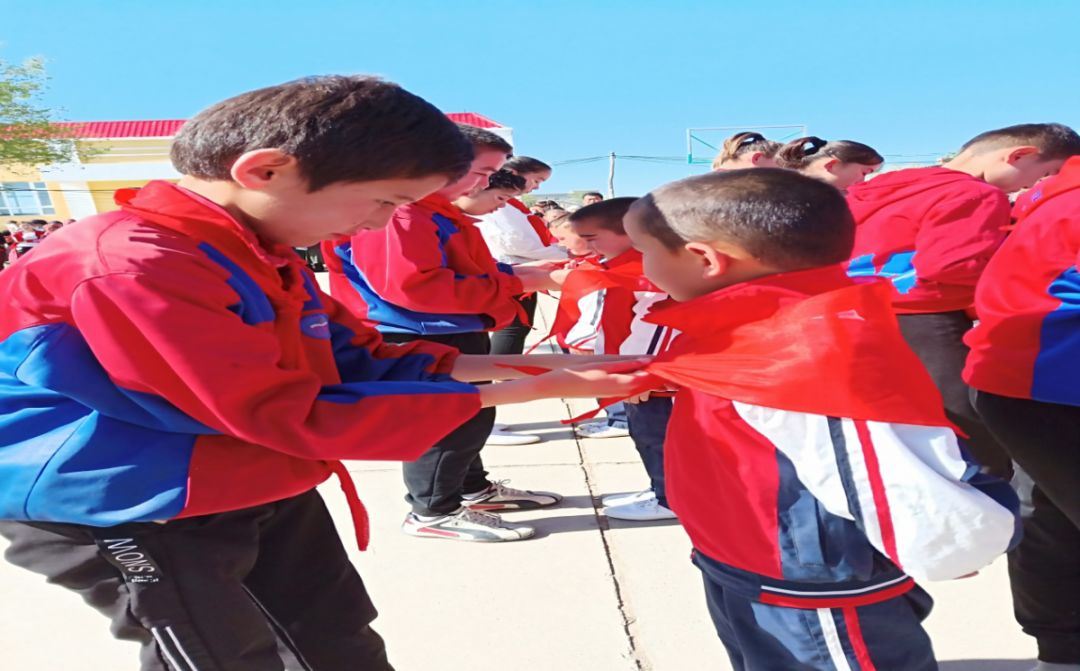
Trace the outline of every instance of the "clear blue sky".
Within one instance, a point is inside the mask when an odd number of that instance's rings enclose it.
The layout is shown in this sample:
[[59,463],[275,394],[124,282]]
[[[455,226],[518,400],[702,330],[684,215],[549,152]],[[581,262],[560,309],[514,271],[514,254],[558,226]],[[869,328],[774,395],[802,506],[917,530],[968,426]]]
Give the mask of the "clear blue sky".
[[[979,131],[1012,123],[1055,120],[1080,126],[1080,3],[1064,0],[829,1],[705,0],[498,2],[407,0],[261,0],[0,0],[0,59],[14,62],[35,54],[45,57],[52,80],[47,99],[68,121],[186,117],[220,98],[252,88],[316,73],[376,73],[399,82],[447,111],[477,111],[513,127],[519,151],[552,162],[604,154],[684,156],[686,127],[800,122],[820,137],[865,141],[886,155],[948,152]],[[619,162],[616,190],[634,196],[660,183],[702,170],[685,165]],[[601,189],[606,183],[606,162],[558,168],[546,190]]]

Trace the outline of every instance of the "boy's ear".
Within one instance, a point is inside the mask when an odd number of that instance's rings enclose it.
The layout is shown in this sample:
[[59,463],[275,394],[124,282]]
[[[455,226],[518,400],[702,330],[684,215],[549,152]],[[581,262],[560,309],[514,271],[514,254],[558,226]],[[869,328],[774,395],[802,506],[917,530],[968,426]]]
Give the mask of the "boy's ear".
[[295,173],[298,165],[295,157],[279,149],[273,148],[267,148],[247,152],[238,157],[231,167],[230,175],[234,182],[245,188],[254,189],[263,189],[273,178],[288,174]]
[[688,242],[683,247],[699,261],[703,278],[714,279],[724,275],[732,263],[732,257],[706,243],[700,242]]
[[1019,160],[1025,157],[1039,154],[1039,148],[1034,146],[1023,146],[1013,148],[1005,157],[1006,162],[1011,165],[1015,164]]
[[825,163],[823,167],[827,171],[831,173],[835,170],[833,169],[841,162],[837,159],[833,158],[829,158]]
[[762,159],[764,155],[762,152],[754,152],[751,156],[750,162],[753,165],[757,166]]

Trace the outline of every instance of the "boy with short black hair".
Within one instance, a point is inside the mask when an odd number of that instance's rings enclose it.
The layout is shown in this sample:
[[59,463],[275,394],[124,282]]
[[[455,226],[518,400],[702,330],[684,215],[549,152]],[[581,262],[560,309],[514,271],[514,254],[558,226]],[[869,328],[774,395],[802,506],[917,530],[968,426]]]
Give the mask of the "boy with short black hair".
[[735,668],[832,671],[838,668],[936,670],[929,639],[920,626],[931,600],[911,579],[951,579],[979,569],[1007,550],[1016,535],[1015,496],[1007,484],[979,473],[963,460],[932,383],[897,331],[885,282],[848,280],[840,263],[849,258],[855,226],[841,194],[829,185],[793,172],[766,168],[696,176],[661,187],[635,203],[625,218],[626,230],[642,254],[646,277],[679,302],[654,310],[646,320],[681,332],[646,370],[678,387],[665,445],[667,497],[694,544],[694,562],[703,573],[709,611]]
[[1006,477],[1012,472],[1009,457],[978,416],[970,401],[970,389],[960,377],[968,350],[961,338],[971,327],[975,287],[984,267],[1003,241],[1010,223],[1008,194],[1033,185],[1038,180],[1057,171],[1069,156],[1080,153],[1080,136],[1062,124],[1025,124],[985,132],[966,142],[956,156],[939,167],[915,168],[890,172],[848,189],[848,200],[858,228],[849,273],[854,276],[873,275],[890,279],[894,288],[894,303],[905,339],[926,366],[943,397],[947,416],[968,436],[966,443],[975,457],[991,473]]
[[[473,219],[452,203],[453,199],[478,193],[505,162],[512,147],[495,133],[467,125],[458,126],[473,147],[474,157],[466,175],[416,202],[396,209],[387,227],[324,243],[333,294],[392,342],[405,343],[423,340],[451,346],[466,354],[485,355],[490,352],[489,333],[510,323],[521,309],[514,297],[528,291],[555,286],[547,269],[513,267],[494,261]],[[536,508],[554,505],[562,499],[558,494],[515,489],[488,479],[480,454],[494,426],[495,408],[484,408],[413,461],[402,464],[407,496],[412,509],[402,524],[403,532],[417,537],[480,542],[518,541],[532,537],[536,531],[531,526],[506,523],[492,511]]]
[[[10,542],[5,559],[78,593],[111,620],[116,637],[141,643],[141,669],[259,671],[283,668],[277,646],[288,646],[307,669],[390,669],[382,639],[370,628],[376,612],[315,487],[334,474],[341,480],[361,548],[367,543],[366,516],[342,459],[410,459],[484,406],[565,394],[560,385],[594,397],[598,391],[568,370],[526,386],[517,381],[481,388],[460,381],[491,379],[496,362],[425,342],[392,347],[319,290],[291,247],[311,245],[330,235],[383,227],[396,206],[418,199],[466,173],[473,155],[469,144],[438,109],[394,84],[370,77],[326,76],[251,91],[214,105],[188,121],[173,143],[173,164],[184,175],[178,184],[161,181],[117,192],[118,211],[86,218],[1,273],[0,350],[0,533]],[[423,414],[424,422],[400,422],[405,414]]]
[[600,192],[590,191],[583,194],[582,199],[582,207],[598,203],[604,200],[604,197]]
[[[591,346],[597,354],[653,355],[663,350],[674,334],[671,329],[648,323],[643,319],[652,307],[668,296],[650,285],[643,276],[641,256],[624,230],[623,219],[637,198],[619,197],[584,207],[570,215],[570,224],[575,234],[587,242],[600,260],[580,265],[565,277],[555,329],[572,320],[562,318],[562,313],[572,309],[581,312],[570,335],[583,323],[591,325],[596,334]],[[607,408],[608,421],[580,425],[577,430],[581,437],[611,437],[628,434],[634,442],[649,479],[649,488],[627,495],[613,495],[602,498],[605,516],[628,521],[652,521],[674,519],[665,496],[663,461],[664,436],[671,411],[671,397],[658,394],[651,398],[631,403],[618,403]]]

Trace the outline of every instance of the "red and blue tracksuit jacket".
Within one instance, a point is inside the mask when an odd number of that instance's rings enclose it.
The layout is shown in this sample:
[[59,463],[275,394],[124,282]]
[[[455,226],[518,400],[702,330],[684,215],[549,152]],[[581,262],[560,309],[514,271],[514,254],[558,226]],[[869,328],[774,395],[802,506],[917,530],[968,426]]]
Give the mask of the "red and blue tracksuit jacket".
[[[0,519],[63,522],[97,526],[193,516],[239,509],[286,498],[310,490],[334,472],[347,477],[338,459],[412,460],[481,407],[475,387],[448,378],[457,351],[427,343],[390,346],[322,292],[291,249],[265,247],[223,209],[193,193],[166,182],[152,182],[142,189],[118,192],[121,211],[90,217],[48,238],[39,249],[0,274],[0,293],[6,300],[0,315]],[[425,418],[423,422],[401,422],[405,415]]]
[[463,213],[444,197],[433,194],[417,202],[397,208],[385,229],[360,232],[350,238],[323,242],[324,257],[330,274],[331,294],[367,323],[382,332],[427,335],[475,332],[502,328],[520,314],[520,306],[512,297],[523,293],[523,285],[509,266],[495,261],[473,219]]
[[1080,157],[1068,160],[1058,175],[1042,181],[1032,189],[1014,230],[984,272],[976,292],[976,308],[981,321],[964,339],[971,349],[963,375],[966,382],[977,389],[1009,397],[1076,406],[1080,406],[1080,290]]
[[889,279],[894,286],[894,307],[898,313],[929,313],[965,310],[973,305],[975,286],[984,268],[1005,237],[1010,221],[1010,207],[1006,195],[999,189],[965,173],[939,167],[906,169],[887,173],[848,189],[847,201],[857,223],[855,244],[848,270],[850,276],[877,276]]
[[[939,425],[920,425],[800,412],[733,400],[691,386],[697,376],[726,375],[755,384],[754,393],[780,404],[798,398],[811,408],[829,384],[863,388],[844,377],[858,373],[830,363],[813,379],[786,379],[781,364],[786,351],[763,350],[733,355],[724,368],[710,368],[710,354],[687,360],[685,366],[701,368],[685,375],[676,396],[665,442],[665,470],[668,501],[688,533],[697,553],[706,557],[709,577],[750,601],[797,608],[847,608],[889,600],[913,588],[915,579],[953,579],[986,566],[1018,541],[1018,501],[1007,483],[984,475],[964,458],[955,434],[942,417]],[[682,349],[685,341],[708,343],[714,332],[738,334],[743,313],[748,325],[768,324],[774,309],[808,304],[815,291],[805,289],[817,270],[755,280],[652,312],[648,321],[679,331],[663,361]],[[821,358],[795,351],[806,348],[844,350],[842,328],[816,329],[813,342],[805,340],[798,320],[783,327],[791,333],[778,339],[799,358]],[[869,323],[857,307],[829,318]],[[891,316],[879,326],[896,330]],[[880,402],[866,397],[859,399],[865,407]],[[927,377],[922,384],[932,396],[933,386]],[[650,371],[665,377],[658,362]],[[830,355],[829,361],[842,361],[845,355]],[[904,346],[897,331],[891,341]],[[725,358],[721,348],[712,361]]]

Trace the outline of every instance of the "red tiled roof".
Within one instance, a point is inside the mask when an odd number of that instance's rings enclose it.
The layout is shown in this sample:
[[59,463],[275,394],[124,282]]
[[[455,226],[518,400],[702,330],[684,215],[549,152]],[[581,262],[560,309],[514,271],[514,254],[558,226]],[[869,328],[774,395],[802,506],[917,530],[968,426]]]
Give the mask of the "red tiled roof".
[[[73,137],[87,139],[125,138],[171,137],[177,133],[186,120],[135,120],[126,121],[59,122],[54,125],[64,128],[71,129]],[[479,114],[468,112],[450,113],[446,115],[453,121],[483,128],[497,128],[503,125]]]
[[105,121],[83,122],[62,122],[54,125],[70,129],[75,137],[95,139],[112,138],[171,137],[176,133],[186,120],[139,120],[135,121]]

